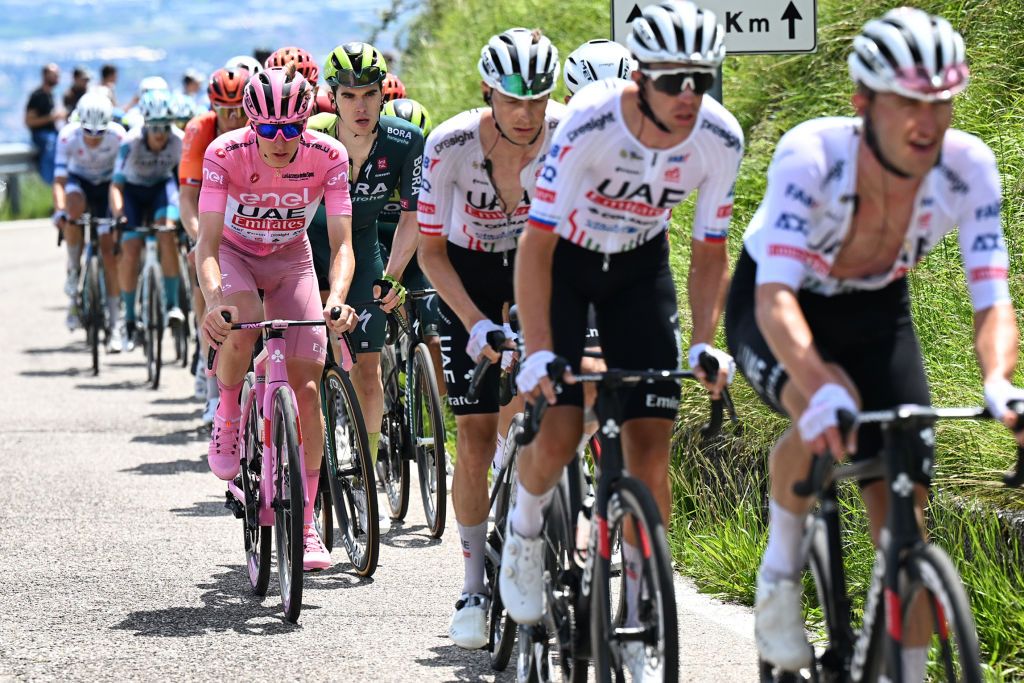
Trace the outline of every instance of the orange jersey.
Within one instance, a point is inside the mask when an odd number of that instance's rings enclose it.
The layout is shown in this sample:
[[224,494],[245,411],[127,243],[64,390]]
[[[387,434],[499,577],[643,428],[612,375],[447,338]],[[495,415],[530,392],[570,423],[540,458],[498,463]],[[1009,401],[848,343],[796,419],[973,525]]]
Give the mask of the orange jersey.
[[181,160],[179,166],[179,185],[197,187],[201,186],[204,155],[207,148],[217,136],[216,130],[217,116],[216,111],[210,111],[199,115],[190,120],[185,129]]

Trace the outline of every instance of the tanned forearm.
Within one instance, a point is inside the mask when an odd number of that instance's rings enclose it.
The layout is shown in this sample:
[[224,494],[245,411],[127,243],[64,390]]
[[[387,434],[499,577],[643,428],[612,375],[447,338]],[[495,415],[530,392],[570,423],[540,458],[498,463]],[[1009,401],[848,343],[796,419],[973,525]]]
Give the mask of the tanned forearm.
[[692,321],[691,346],[700,343],[713,344],[717,325],[722,313],[729,284],[729,263],[728,254],[725,244],[710,244],[693,239],[688,280],[688,295]]

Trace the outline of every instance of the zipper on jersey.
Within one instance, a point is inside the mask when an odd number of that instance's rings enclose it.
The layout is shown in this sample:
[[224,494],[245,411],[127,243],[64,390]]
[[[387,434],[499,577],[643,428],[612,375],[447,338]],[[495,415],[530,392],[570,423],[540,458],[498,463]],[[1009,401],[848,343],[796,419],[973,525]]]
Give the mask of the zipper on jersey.
[[506,250],[502,252],[503,258],[503,267],[507,267],[509,266],[508,255],[508,250]]
[[602,272],[609,273],[610,265],[610,254],[606,252],[603,256],[602,268]]

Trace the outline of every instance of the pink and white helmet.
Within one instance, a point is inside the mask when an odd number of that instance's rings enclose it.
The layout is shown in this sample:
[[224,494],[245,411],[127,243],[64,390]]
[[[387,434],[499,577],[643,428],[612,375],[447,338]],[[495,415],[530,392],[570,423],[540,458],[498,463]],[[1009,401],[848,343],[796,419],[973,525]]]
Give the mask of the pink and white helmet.
[[245,86],[242,104],[245,112],[252,123],[287,123],[305,120],[311,115],[315,101],[313,88],[301,74],[290,67],[273,67],[251,77]]

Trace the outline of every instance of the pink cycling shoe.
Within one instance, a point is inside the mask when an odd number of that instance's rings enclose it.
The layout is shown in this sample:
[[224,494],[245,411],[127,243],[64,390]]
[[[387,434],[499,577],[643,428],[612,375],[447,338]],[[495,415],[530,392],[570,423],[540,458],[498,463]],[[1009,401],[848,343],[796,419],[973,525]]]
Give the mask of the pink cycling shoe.
[[303,564],[303,571],[310,571],[326,569],[331,566],[331,562],[329,554],[318,533],[313,525],[304,525],[303,530],[304,559]]
[[221,480],[230,481],[238,474],[240,466],[238,452],[238,442],[239,418],[227,419],[218,414],[215,415],[208,453],[208,462],[213,473]]

